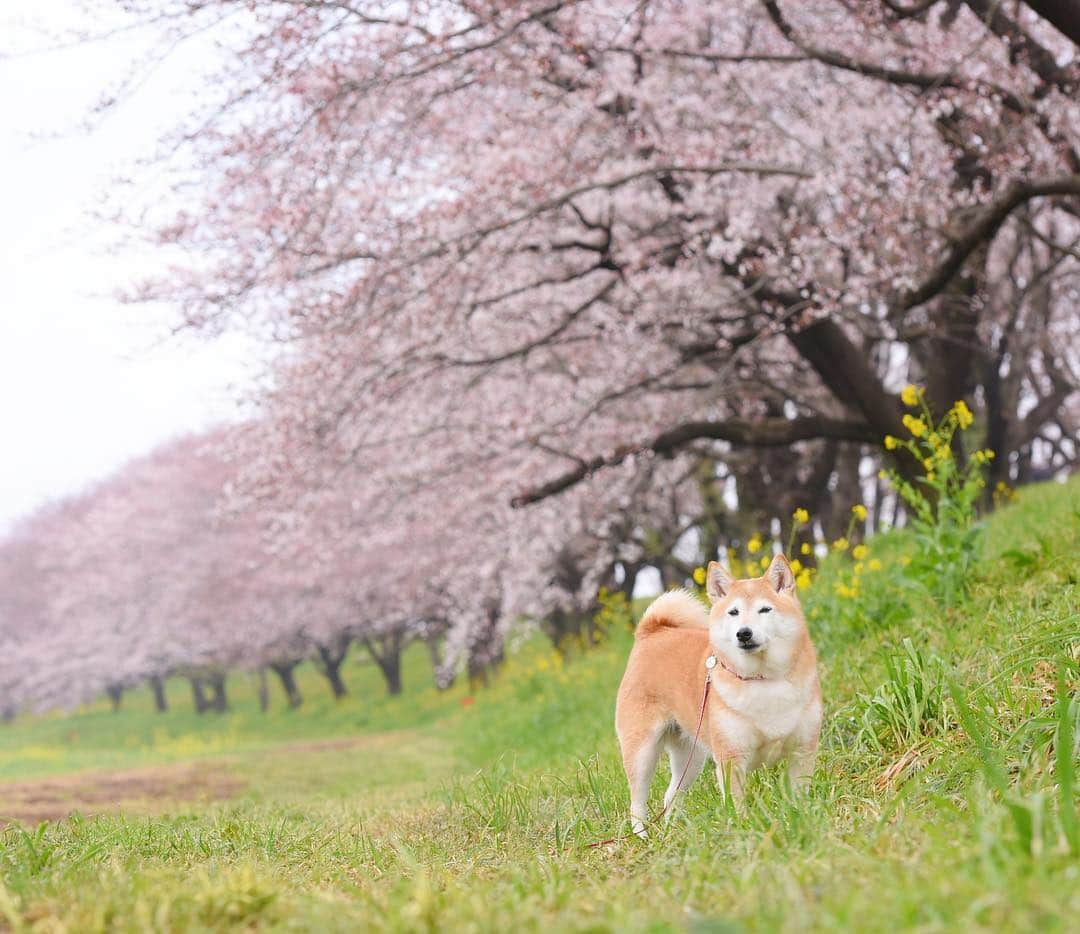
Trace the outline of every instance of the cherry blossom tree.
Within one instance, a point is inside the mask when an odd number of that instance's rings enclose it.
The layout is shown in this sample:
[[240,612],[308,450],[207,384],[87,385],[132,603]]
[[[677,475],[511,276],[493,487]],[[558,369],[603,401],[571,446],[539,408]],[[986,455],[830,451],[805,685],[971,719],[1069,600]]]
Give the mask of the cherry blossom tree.
[[669,454],[690,447],[794,447],[871,444],[902,431],[895,391],[907,378],[925,380],[937,409],[961,395],[974,397],[1011,473],[1037,437],[1051,439],[1053,466],[1074,460],[1076,348],[1048,341],[1011,353],[1021,321],[998,296],[1019,239],[1026,303],[1032,279],[1045,280],[1044,334],[1075,325],[1078,160],[1076,31],[1067,4],[916,3],[800,4],[753,0],[731,4],[459,3],[246,5],[129,0],[131,14],[173,22],[176,30],[228,29],[229,52],[213,103],[177,139],[178,172],[197,171],[207,198],[160,224],[160,240],[190,257],[140,294],[181,302],[188,325],[209,331],[244,325],[293,343],[298,352],[271,396],[293,418],[292,437],[302,444],[335,432],[349,453],[374,439],[402,446],[413,476],[511,457],[517,465],[499,494],[525,506],[643,453]]
[[[996,458],[994,480],[1021,481],[1075,466],[1078,448],[1080,211],[1080,7],[1072,0],[993,3],[982,0],[651,2],[277,2],[124,0],[126,14],[159,30],[163,49],[197,32],[221,38],[213,92],[164,146],[176,197],[141,207],[137,218],[172,264],[131,296],[176,303],[185,326],[209,335],[240,328],[279,345],[255,401],[259,416],[234,436],[213,438],[205,465],[174,449],[109,482],[58,556],[70,587],[50,597],[50,620],[92,620],[106,654],[131,646],[121,665],[79,683],[124,686],[133,678],[273,665],[293,702],[292,667],[314,652],[335,695],[347,690],[340,667],[351,644],[368,650],[392,691],[400,690],[400,653],[408,639],[444,632],[440,676],[497,665],[512,625],[531,620],[559,643],[587,627],[599,585],[628,586],[646,565],[677,581],[695,560],[803,505],[826,527],[845,520],[850,500],[868,498],[877,522],[896,510],[873,481],[883,436],[903,434],[898,388],[917,380],[936,411],[966,397]],[[175,489],[176,515],[152,493]],[[183,621],[164,633],[147,619]]]

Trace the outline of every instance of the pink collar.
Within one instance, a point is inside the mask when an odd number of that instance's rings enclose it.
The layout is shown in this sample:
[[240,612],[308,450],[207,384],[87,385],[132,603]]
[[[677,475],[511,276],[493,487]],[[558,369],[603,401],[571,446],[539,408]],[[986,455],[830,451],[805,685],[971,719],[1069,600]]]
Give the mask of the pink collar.
[[710,671],[717,664],[727,672],[741,681],[760,681],[767,680],[764,675],[746,676],[740,674],[726,665],[721,657],[714,655],[710,655],[706,660],[706,668]]

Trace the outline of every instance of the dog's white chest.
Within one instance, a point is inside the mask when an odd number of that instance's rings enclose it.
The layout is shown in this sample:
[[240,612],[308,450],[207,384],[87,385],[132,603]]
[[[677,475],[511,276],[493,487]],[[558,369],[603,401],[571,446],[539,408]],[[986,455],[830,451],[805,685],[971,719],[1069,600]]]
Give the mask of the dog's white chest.
[[721,698],[729,709],[738,716],[739,724],[730,723],[727,727],[741,733],[739,744],[756,749],[764,757],[771,760],[782,756],[788,739],[796,733],[805,716],[810,694],[809,688],[796,686],[786,681],[751,682],[731,691],[721,691]]

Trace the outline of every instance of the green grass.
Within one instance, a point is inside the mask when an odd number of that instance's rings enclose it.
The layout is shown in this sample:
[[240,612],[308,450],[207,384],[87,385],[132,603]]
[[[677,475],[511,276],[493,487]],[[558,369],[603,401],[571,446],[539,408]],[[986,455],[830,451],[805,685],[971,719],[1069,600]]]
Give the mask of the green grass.
[[[130,696],[118,715],[99,704],[76,714],[18,721],[0,730],[0,774],[5,781],[97,769],[195,762],[240,784],[227,801],[151,801],[123,812],[6,829],[0,837],[0,918],[14,929],[87,931],[250,928],[304,930],[861,930],[1076,930],[1080,899],[1076,769],[1080,638],[1080,481],[1025,490],[1019,503],[993,515],[971,594],[964,606],[942,613],[914,594],[904,611],[891,586],[904,535],[880,543],[886,568],[842,625],[821,617],[815,623],[827,709],[820,764],[808,797],[793,801],[776,774],[755,775],[742,808],[722,809],[709,774],[693,788],[682,811],[649,839],[590,849],[585,843],[625,830],[626,792],[612,729],[613,698],[631,638],[627,632],[563,666],[536,640],[511,659],[494,685],[463,706],[466,686],[435,692],[421,652],[408,657],[406,695],[388,700],[371,665],[350,664],[351,697],[335,705],[314,671],[303,674],[304,708],[258,714],[250,685],[231,683],[234,713],[196,718],[180,685],[170,685],[176,710],[154,715],[147,696]],[[657,806],[665,784],[658,775],[652,804]]]

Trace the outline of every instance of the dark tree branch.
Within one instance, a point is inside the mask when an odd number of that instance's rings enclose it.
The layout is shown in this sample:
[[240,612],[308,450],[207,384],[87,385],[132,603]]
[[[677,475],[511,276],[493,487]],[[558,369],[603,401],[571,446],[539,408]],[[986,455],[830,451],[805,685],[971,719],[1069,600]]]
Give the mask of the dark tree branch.
[[864,348],[859,347],[845,332],[843,328],[835,319],[829,317],[820,319],[801,329],[790,329],[787,333],[788,339],[801,356],[809,363],[823,383],[842,404],[863,414],[866,425],[872,429],[872,441],[880,443],[886,434],[900,435],[902,430],[901,412],[894,397],[885,390]]
[[792,419],[773,417],[759,420],[731,419],[720,421],[693,421],[667,430],[644,442],[621,446],[612,453],[581,461],[579,465],[556,478],[522,493],[511,501],[515,508],[528,505],[564,491],[602,468],[615,466],[634,454],[648,451],[663,455],[672,454],[692,441],[704,439],[727,441],[736,444],[763,447],[785,446],[799,441],[823,438],[868,443],[877,440],[877,435],[861,420],[839,419],[818,415]]
[[1080,0],[1026,0],[1026,5],[1051,24],[1060,32],[1075,44],[1080,46]]
[[1070,94],[1077,89],[1077,71],[1074,63],[1071,68],[1063,68],[1059,66],[1053,53],[1038,42],[1015,21],[1007,15],[1000,0],[965,0],[967,5],[990,31],[1008,44],[1010,57],[1023,62],[1036,73],[1046,85],[1058,87],[1063,93]]
[[927,89],[947,87],[956,88],[961,87],[949,72],[913,72],[891,68],[860,60],[841,52],[816,46],[798,34],[783,14],[775,0],[761,0],[771,21],[786,39],[808,56],[827,65],[891,83]]
[[903,5],[895,0],[883,0],[883,3],[894,13],[897,18],[902,19],[917,17],[939,2],[939,0],[916,0],[908,6]]
[[[800,36],[785,17],[775,0],[761,0],[769,18],[786,39],[807,55],[827,65],[899,86],[913,87],[926,91],[944,88],[971,91],[982,89],[998,97],[1003,105],[1014,113],[1031,116],[1045,137],[1060,150],[1070,169],[1080,171],[1080,157],[1060,132],[1054,129],[1046,116],[1033,107],[1030,101],[1023,99],[1005,87],[989,82],[968,78],[959,78],[950,72],[915,72],[890,68],[856,58],[838,51],[817,46]],[[1036,53],[1028,45],[1029,59]],[[1071,0],[1071,5],[1080,6],[1080,0]]]
[[980,209],[973,220],[961,235],[953,239],[945,254],[916,287],[899,294],[893,304],[893,311],[899,313],[922,304],[937,295],[948,283],[973,251],[992,239],[1014,209],[1036,197],[1059,195],[1080,195],[1080,174],[1013,182],[992,201]]

